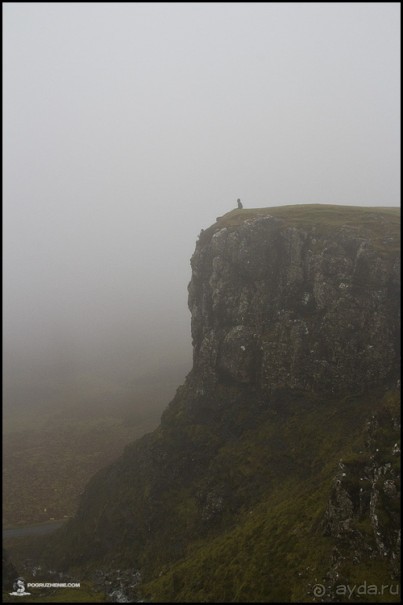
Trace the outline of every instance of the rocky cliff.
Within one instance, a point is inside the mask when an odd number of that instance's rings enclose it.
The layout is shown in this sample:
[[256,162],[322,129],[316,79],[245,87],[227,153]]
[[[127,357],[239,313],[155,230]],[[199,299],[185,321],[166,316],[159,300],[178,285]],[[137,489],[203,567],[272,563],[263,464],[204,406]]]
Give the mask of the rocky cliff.
[[399,311],[400,307],[399,220],[398,210],[328,206],[296,206],[230,212],[200,234],[191,263],[193,272],[189,290],[194,355],[193,369],[162,416],[160,428],[128,447],[119,461],[96,475],[85,490],[77,516],[41,549],[61,569],[72,568],[104,578],[118,566],[127,576],[136,575],[136,596],[151,601],[318,601],[315,585],[322,582],[328,599],[335,600],[339,583],[375,579],[388,584],[397,575],[399,471],[396,454],[399,448]]
[[389,220],[381,214],[368,211],[359,218],[355,209],[324,207],[319,221],[309,220],[310,214],[320,216],[321,211],[313,206],[283,210],[276,209],[241,220],[242,214],[237,213],[221,218],[211,230],[200,237],[192,261],[192,280],[189,286],[189,305],[191,310],[194,353],[194,369],[201,382],[215,383],[227,379],[237,383],[255,385],[267,397],[281,388],[306,390],[327,394],[354,391],[375,385],[396,375],[398,357],[397,342],[400,268],[399,257],[387,253],[397,245],[396,234],[391,236]]

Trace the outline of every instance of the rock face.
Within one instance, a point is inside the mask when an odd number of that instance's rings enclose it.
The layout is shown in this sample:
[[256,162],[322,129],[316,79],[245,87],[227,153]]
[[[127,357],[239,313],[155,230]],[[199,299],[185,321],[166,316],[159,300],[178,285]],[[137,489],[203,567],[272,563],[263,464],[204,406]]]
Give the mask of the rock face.
[[379,253],[371,239],[359,230],[344,226],[319,236],[315,224],[298,228],[288,224],[286,220],[266,215],[245,220],[236,228],[223,227],[220,220],[209,238],[201,236],[191,262],[193,274],[189,289],[189,305],[192,315],[192,331],[194,350],[194,371],[202,382],[213,384],[226,379],[239,383],[253,385],[269,396],[275,391],[284,387],[332,394],[365,388],[389,378],[395,368],[399,353],[396,349],[396,336],[398,328],[399,257],[392,259]]
[[194,356],[193,368],[165,411],[159,429],[130,445],[114,464],[98,473],[84,490],[77,516],[41,547],[41,554],[62,568],[95,568],[109,576],[114,568],[139,570],[146,602],[311,602],[315,583],[322,580],[332,600],[340,577],[348,582],[352,569],[356,583],[377,568],[380,581],[396,576],[399,474],[395,453],[399,450],[398,424],[399,384],[399,217],[395,210],[324,206],[301,206],[230,212],[200,234],[192,260],[192,277],[189,290]]
[[360,563],[363,558],[375,559],[378,555],[387,565],[392,579],[399,578],[400,568],[400,466],[399,462],[400,416],[385,405],[367,420],[363,435],[363,449],[339,462],[339,468],[334,480],[328,504],[323,520],[323,529],[324,535],[335,537],[338,547],[334,551],[328,577],[335,584],[340,581],[340,569],[346,566],[346,562],[354,566]]

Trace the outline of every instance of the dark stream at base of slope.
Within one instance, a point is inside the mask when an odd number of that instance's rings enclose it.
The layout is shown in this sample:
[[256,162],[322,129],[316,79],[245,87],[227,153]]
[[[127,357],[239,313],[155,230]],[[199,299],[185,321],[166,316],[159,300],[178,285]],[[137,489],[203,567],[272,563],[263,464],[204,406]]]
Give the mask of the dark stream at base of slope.
[[3,529],[3,539],[8,538],[15,538],[36,535],[44,535],[52,532],[61,527],[66,521],[53,521],[46,523],[6,529]]

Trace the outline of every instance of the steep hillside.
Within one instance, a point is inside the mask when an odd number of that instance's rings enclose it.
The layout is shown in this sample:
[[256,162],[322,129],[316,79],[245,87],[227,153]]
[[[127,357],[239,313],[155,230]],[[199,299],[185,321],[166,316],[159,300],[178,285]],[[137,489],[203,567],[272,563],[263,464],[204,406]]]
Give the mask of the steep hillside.
[[[109,583],[112,575],[128,597],[150,601],[254,601],[258,602],[342,600],[389,601],[399,599],[393,592],[343,595],[343,586],[363,583],[393,586],[398,572],[399,478],[399,314],[400,304],[399,217],[398,210],[314,205],[234,211],[220,218],[211,228],[201,232],[192,261],[192,278],[189,289],[194,357],[192,370],[164,413],[158,429],[129,446],[114,464],[99,472],[86,487],[76,517],[36,551],[56,565]],[[126,569],[125,581],[118,576]]]

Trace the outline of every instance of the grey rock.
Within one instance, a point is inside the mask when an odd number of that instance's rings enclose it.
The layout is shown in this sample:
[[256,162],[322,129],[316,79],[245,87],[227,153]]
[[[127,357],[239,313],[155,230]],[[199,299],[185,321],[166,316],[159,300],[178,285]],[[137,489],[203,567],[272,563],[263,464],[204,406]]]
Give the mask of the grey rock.
[[258,217],[245,221],[234,229],[220,226],[198,241],[191,262],[193,271],[189,289],[189,305],[192,315],[192,333],[194,349],[194,366],[200,378],[204,375],[215,383],[223,373],[240,382],[256,386],[268,394],[283,387],[335,394],[347,390],[356,391],[362,383],[369,387],[384,380],[392,373],[398,375],[397,335],[399,316],[399,290],[398,253],[393,257],[380,255],[371,241],[346,226],[319,238],[315,229],[290,227],[282,220],[268,216]]

